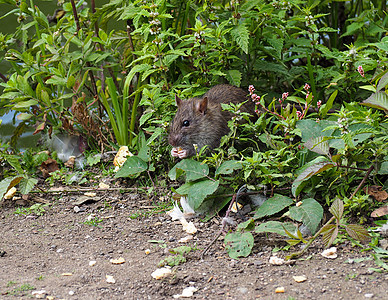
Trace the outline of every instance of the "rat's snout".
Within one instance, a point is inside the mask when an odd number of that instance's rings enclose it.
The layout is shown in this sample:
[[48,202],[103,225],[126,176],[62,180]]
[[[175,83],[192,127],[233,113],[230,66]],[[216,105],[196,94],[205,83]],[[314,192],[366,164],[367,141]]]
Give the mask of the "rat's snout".
[[177,134],[170,134],[168,138],[168,140],[169,144],[173,146],[173,147],[177,147],[180,146],[181,140],[181,135]]

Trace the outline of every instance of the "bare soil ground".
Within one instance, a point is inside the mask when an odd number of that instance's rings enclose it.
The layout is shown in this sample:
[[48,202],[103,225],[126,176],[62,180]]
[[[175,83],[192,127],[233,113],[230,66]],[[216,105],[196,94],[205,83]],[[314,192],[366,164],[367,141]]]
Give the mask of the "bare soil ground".
[[[275,244],[264,236],[258,236],[253,253],[249,257],[236,260],[229,258],[224,249],[221,241],[216,242],[204,258],[200,260],[200,252],[209,244],[220,229],[220,220],[216,218],[206,223],[194,220],[199,231],[188,244],[198,249],[187,256],[187,262],[173,268],[173,276],[162,280],[154,280],[150,274],[157,269],[158,263],[169,255],[168,249],[181,246],[178,240],[187,235],[182,229],[181,224],[171,220],[165,213],[130,218],[133,214],[150,209],[149,202],[135,194],[114,192],[99,193],[97,202],[79,205],[80,210],[74,208],[80,194],[60,194],[42,197],[51,203],[42,216],[15,214],[15,201],[2,201],[0,208],[0,299],[32,299],[34,291],[46,291],[41,297],[45,299],[173,299],[174,295],[181,294],[184,288],[192,286],[198,289],[192,299],[369,299],[388,299],[388,275],[370,270],[376,266],[367,253],[362,253],[359,248],[352,248],[348,242],[338,246],[338,257],[334,259],[323,258],[320,254],[324,247],[318,242],[307,254],[292,265],[272,266],[268,262]],[[84,223],[91,213],[103,222],[92,225]],[[306,282],[298,283],[292,277],[302,275],[307,277]],[[109,261],[122,257],[126,263],[115,265]],[[107,283],[106,274],[114,277],[116,283]],[[284,286],[284,293],[276,294],[275,289]],[[90,266],[89,261],[96,261],[95,265]],[[151,249],[147,255],[145,249]]]

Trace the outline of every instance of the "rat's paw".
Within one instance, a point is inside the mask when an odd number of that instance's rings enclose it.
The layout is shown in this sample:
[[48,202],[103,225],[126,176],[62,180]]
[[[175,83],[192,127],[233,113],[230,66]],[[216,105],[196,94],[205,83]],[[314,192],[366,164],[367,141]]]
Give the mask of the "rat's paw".
[[178,157],[182,159],[187,157],[188,155],[187,150],[183,150],[183,149],[179,151],[178,152]]
[[179,157],[179,149],[174,147],[173,149],[172,147],[171,154],[174,158],[175,157]]

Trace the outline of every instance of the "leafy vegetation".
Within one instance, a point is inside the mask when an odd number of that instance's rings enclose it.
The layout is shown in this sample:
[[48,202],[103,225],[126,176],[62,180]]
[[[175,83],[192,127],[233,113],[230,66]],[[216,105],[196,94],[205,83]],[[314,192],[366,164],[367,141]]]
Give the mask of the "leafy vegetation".
[[[196,210],[219,212],[240,187],[245,186],[253,193],[265,194],[269,199],[255,211],[253,219],[239,225],[237,231],[227,235],[224,242],[231,257],[248,256],[254,243],[252,232],[273,232],[287,236],[291,245],[309,242],[293,224],[303,224],[310,234],[323,233],[325,245],[333,243],[341,227],[351,236],[363,240],[368,233],[358,225],[345,225],[349,222],[370,225],[369,213],[382,204],[372,199],[361,187],[375,185],[388,190],[388,127],[387,10],[385,1],[210,1],[112,1],[98,8],[74,1],[62,3],[61,14],[49,18],[32,2],[0,1],[9,5],[9,10],[3,17],[16,16],[20,24],[13,33],[0,33],[0,58],[9,64],[0,84],[0,115],[11,110],[20,122],[10,143],[0,143],[0,164],[8,166],[6,176],[0,178],[0,199],[12,187],[18,184],[23,195],[29,193],[38,181],[30,175],[44,160],[27,153],[21,158],[14,151],[15,141],[28,126],[33,126],[36,134],[51,136],[60,133],[83,137],[91,150],[105,151],[126,144],[135,155],[128,158],[115,177],[139,178],[154,188],[167,180],[185,182],[173,192],[187,196],[189,204]],[[184,98],[201,95],[218,82],[244,87],[257,109],[257,120],[240,124],[239,120],[247,117],[230,105],[223,108],[237,114],[229,123],[230,133],[222,139],[221,146],[206,157],[201,150],[194,159],[185,159],[174,164],[166,138],[169,124],[175,111],[174,95]],[[69,184],[81,179],[60,169],[47,179],[52,185],[57,179]],[[334,224],[328,223],[319,229],[326,209],[333,215]],[[120,24],[115,29],[109,28],[112,23]],[[266,220],[276,216],[280,221]],[[99,162],[90,159],[89,165]]]

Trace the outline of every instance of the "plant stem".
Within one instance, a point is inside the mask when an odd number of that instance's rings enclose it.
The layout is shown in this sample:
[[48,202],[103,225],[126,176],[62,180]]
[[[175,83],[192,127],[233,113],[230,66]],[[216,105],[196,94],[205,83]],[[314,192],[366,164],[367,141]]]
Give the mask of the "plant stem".
[[287,260],[297,258],[303,255],[303,254],[308,248],[315,239],[321,234],[322,230],[334,220],[336,220],[335,219],[334,215],[324,226],[322,226],[320,230],[307,242],[302,250],[298,252],[292,253],[289,257],[288,255]]
[[350,197],[349,200],[353,198],[355,195],[361,188],[364,184],[366,180],[370,174],[373,170],[374,169],[374,165],[372,165],[367,171],[367,172],[362,180],[356,189]]

